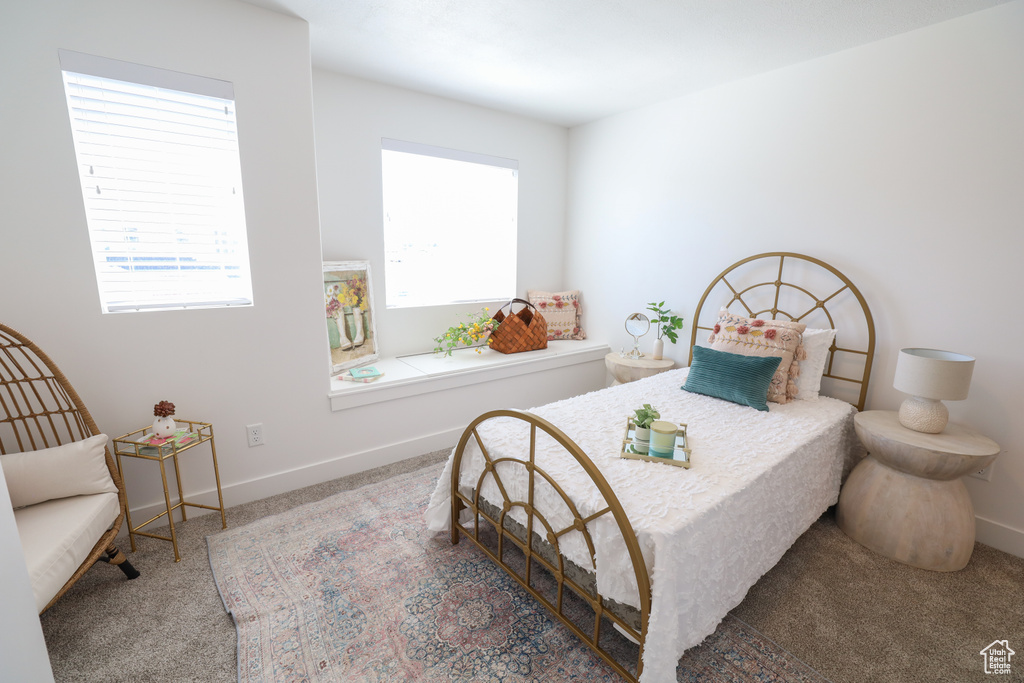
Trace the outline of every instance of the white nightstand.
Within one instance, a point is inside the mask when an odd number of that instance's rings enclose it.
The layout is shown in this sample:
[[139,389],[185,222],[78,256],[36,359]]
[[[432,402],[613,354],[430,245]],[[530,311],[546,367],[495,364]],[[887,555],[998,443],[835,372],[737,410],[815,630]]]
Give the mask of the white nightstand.
[[890,558],[919,568],[936,571],[955,571],[963,568],[970,559],[975,539],[975,521],[972,503],[961,476],[991,465],[1001,450],[997,443],[965,426],[949,424],[941,434],[920,433],[903,427],[894,411],[867,411],[855,415],[856,433],[870,454],[852,470],[841,492],[837,513],[838,526],[849,536],[866,547]]
[[611,386],[615,386],[658,374],[673,368],[675,364],[671,359],[655,360],[648,356],[637,359],[625,358],[615,351],[605,355],[605,366],[614,379]]

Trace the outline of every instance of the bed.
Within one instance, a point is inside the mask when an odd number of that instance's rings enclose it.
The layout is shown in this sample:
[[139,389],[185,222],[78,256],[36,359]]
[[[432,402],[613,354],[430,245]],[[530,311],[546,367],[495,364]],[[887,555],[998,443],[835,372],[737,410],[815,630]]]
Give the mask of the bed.
[[[729,267],[709,284],[693,315],[690,358],[695,375],[708,366],[693,362],[695,346],[720,336],[723,310],[759,325],[802,327],[809,345],[813,330],[836,331],[821,360],[821,393],[820,398],[794,398],[762,410],[682,390],[692,368],[684,368],[525,411],[499,410],[480,415],[467,427],[447,463],[425,513],[428,529],[449,531],[453,544],[466,537],[512,576],[625,679],[650,683],[675,680],[675,666],[685,650],[700,643],[799,537],[838,497],[841,480],[863,454],[853,430],[853,414],[863,407],[874,349],[874,327],[867,304],[855,286],[836,269],[812,257],[780,252],[749,257]],[[691,468],[621,458],[623,430],[628,416],[644,402],[657,406],[665,419],[686,424]]]

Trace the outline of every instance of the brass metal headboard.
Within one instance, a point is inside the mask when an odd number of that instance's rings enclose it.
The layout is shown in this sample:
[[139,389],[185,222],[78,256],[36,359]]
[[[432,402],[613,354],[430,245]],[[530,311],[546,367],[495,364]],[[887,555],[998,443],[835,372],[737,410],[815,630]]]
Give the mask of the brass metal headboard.
[[[721,308],[732,308],[739,303],[745,316],[779,318],[808,323],[808,327],[830,327],[838,331],[830,348],[823,377],[855,391],[856,399],[846,399],[860,410],[864,408],[875,346],[875,330],[870,310],[863,296],[848,278],[832,266],[816,258],[789,252],[770,252],[749,257],[731,265],[713,280],[702,296],[693,316],[689,359],[692,363],[693,349],[699,330],[711,332]],[[716,290],[728,301],[713,301],[710,312],[703,312],[704,304]],[[842,322],[837,326],[837,311],[841,308],[843,312]],[[775,278],[764,281],[768,267]],[[856,301],[850,301],[850,294]]]

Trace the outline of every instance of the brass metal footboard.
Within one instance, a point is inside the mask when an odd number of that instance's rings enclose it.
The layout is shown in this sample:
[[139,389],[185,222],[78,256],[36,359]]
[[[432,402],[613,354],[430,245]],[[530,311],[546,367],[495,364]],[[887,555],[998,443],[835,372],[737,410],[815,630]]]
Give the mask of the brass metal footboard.
[[[452,470],[451,541],[455,545],[463,534],[522,586],[626,680],[635,681],[640,677],[649,618],[651,594],[649,575],[634,531],[622,507],[605,478],[580,447],[550,422],[528,412],[516,410],[497,410],[480,415],[465,430],[455,451]],[[596,586],[588,590],[567,574],[568,560],[560,549],[561,538],[573,531],[581,533],[590,555],[591,570],[596,572],[595,547],[587,525],[606,514],[612,514],[623,540],[633,567],[640,600],[640,627],[639,631],[609,609],[608,601],[596,591]],[[546,433],[570,454],[590,477],[607,506],[586,517],[582,516],[574,503],[555,480],[536,465],[537,429]],[[527,460],[511,457],[493,458],[476,430],[481,423],[499,417],[515,418],[529,424],[529,454]],[[631,672],[602,646],[601,632],[603,618],[607,619],[639,645],[635,673]],[[573,518],[572,523],[561,529],[554,529],[542,512],[535,507],[534,490],[539,475],[560,497]],[[459,491],[463,455],[471,437],[475,440],[484,456],[484,469],[469,495]],[[527,474],[526,500],[513,500],[498,473],[497,466],[503,463],[522,466]],[[594,613],[593,631],[589,633],[574,622],[565,611],[565,587],[585,602]],[[503,499],[496,518],[482,505],[481,490],[488,477],[492,478]],[[555,600],[550,600],[535,587],[533,563],[538,563],[556,583]],[[506,556],[506,540],[515,545],[523,555],[524,569],[522,577]],[[509,512],[516,507],[522,508],[526,516],[525,535],[514,533]],[[487,546],[481,536],[481,518],[490,524],[497,537],[497,552]],[[532,540],[537,535],[555,549],[554,561],[549,561],[551,554],[535,548]],[[466,508],[473,514],[472,530],[459,524],[460,514]],[[544,529],[535,533],[535,519]]]

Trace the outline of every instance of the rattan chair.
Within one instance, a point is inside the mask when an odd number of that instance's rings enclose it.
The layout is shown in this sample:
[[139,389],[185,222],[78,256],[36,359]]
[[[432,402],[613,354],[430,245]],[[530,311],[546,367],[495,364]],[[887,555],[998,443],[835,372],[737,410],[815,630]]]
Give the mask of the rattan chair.
[[[0,455],[36,451],[82,440],[101,433],[78,394],[54,362],[34,343],[12,328],[0,323]],[[126,499],[124,486],[109,448],[105,448],[105,463],[117,490],[119,512],[110,527],[100,535],[88,556],[39,613],[46,612],[96,561],[105,561],[119,567],[130,580],[140,575],[113,543],[125,516]]]

